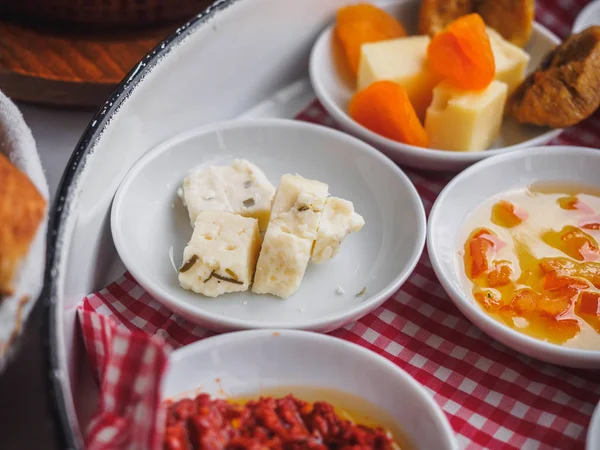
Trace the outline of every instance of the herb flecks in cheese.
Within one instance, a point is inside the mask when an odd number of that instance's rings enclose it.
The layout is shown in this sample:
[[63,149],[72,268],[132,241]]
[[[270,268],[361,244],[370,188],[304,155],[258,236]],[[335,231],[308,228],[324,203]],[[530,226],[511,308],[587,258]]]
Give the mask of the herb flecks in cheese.
[[[245,217],[228,212],[212,211],[206,211],[198,214],[194,226],[194,232],[188,244],[184,250],[183,259],[189,263],[196,257],[192,265],[184,270],[180,270],[179,281],[182,287],[209,297],[216,297],[225,293],[246,291],[252,282],[261,243],[257,219]],[[182,268],[187,267],[187,262]]]
[[335,197],[327,198],[321,217],[318,232],[312,254],[311,262],[316,263],[322,263],[331,259],[337,255],[344,239],[352,232],[357,232],[361,230],[365,222],[363,218],[355,212],[352,202]]
[[[214,271],[211,273],[211,277],[213,277],[221,281],[242,285],[244,284],[243,282],[236,278],[231,278],[221,275],[220,275]],[[226,272],[231,271],[228,269],[226,269]]]
[[261,230],[266,229],[269,219],[275,189],[260,168],[246,160],[234,160],[230,165],[214,166],[203,166],[193,169],[188,176],[184,179],[182,189],[177,191],[188,211],[192,225],[198,214],[204,211],[219,211],[228,212],[258,219]]
[[198,256],[196,255],[192,255],[192,257],[183,264],[179,271],[181,273],[183,273],[191,269],[198,259]]
[[309,180],[297,175],[286,174],[281,179],[273,204],[270,221],[259,257],[252,291],[261,294],[272,294],[286,299],[297,291],[303,278],[310,259],[313,244],[316,238],[322,213],[328,194],[328,185],[314,180]]

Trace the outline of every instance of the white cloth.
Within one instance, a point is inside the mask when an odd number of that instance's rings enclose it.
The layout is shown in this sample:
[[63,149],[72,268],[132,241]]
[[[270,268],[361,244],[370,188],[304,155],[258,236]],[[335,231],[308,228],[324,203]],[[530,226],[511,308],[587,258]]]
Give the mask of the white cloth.
[[[17,332],[23,329],[26,321],[42,289],[46,254],[46,237],[48,213],[47,207],[43,222],[37,231],[36,236],[32,242],[28,254],[24,260],[15,281],[15,292],[13,296],[6,298],[0,303],[0,373],[4,368],[13,349],[5,346],[13,339],[13,345],[17,340]],[[0,92],[0,152],[6,155],[15,166],[27,174],[44,198],[48,201],[49,197],[49,190],[33,136],[21,113],[13,102]],[[26,296],[29,300],[22,306],[21,301]]]

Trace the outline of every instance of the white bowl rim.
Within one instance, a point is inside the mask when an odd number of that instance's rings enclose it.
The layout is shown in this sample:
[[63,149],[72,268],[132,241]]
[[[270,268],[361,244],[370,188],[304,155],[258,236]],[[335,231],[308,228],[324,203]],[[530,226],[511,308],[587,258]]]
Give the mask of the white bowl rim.
[[[431,210],[429,217],[427,237],[427,248],[432,267],[440,283],[446,291],[452,293],[449,297],[461,311],[468,311],[467,318],[476,326],[481,329],[478,323],[483,322],[488,327],[496,332],[527,343],[530,347],[561,358],[576,358],[582,360],[590,360],[600,362],[600,350],[583,349],[567,347],[534,338],[513,329],[496,320],[487,314],[478,306],[461,290],[457,289],[449,282],[436,253],[437,244],[433,227],[442,217],[438,218],[440,205],[445,202],[456,184],[469,177],[474,173],[491,168],[500,162],[511,160],[518,160],[528,157],[542,157],[547,156],[547,152],[557,152],[568,153],[575,157],[580,154],[600,159],[600,151],[594,148],[565,145],[549,146],[531,147],[480,161],[466,169],[450,181],[439,194]],[[477,320],[470,320],[473,316]]]
[[442,409],[428,392],[425,387],[404,370],[383,356],[362,346],[343,339],[325,334],[307,331],[288,329],[275,329],[269,329],[236,331],[206,338],[175,350],[169,356],[170,361],[180,361],[195,357],[196,353],[207,350],[215,349],[224,344],[252,338],[281,337],[308,342],[316,346],[323,343],[335,346],[348,352],[354,352],[357,359],[361,358],[374,370],[381,370],[393,372],[395,377],[403,383],[411,390],[416,391],[436,420],[435,426],[441,433],[446,441],[451,445],[451,449],[458,448],[454,431]]
[[[116,192],[111,209],[111,230],[116,250],[123,263],[134,279],[158,301],[173,310],[183,310],[189,315],[197,317],[216,325],[233,329],[263,329],[267,328],[296,329],[313,329],[324,328],[333,324],[347,321],[349,317],[362,317],[389,299],[412,274],[424,250],[426,238],[426,215],[422,199],[411,180],[392,160],[368,144],[350,135],[326,126],[291,119],[271,118],[261,118],[259,119],[237,119],[218,122],[186,131],[171,138],[150,150],[136,162],[125,176]],[[117,212],[125,192],[139,171],[143,169],[147,162],[172,148],[174,144],[188,138],[211,133],[221,130],[244,127],[296,128],[328,135],[360,149],[366,155],[377,160],[392,170],[405,186],[414,204],[417,214],[416,219],[418,223],[412,254],[408,257],[406,269],[398,274],[380,291],[368,297],[364,301],[345,311],[326,315],[322,317],[291,324],[272,322],[264,322],[226,317],[208,311],[202,310],[174,299],[158,285],[150,286],[140,280],[146,279],[128,253],[120,244],[121,239]]]
[[586,450],[597,450],[600,446],[600,403],[599,401],[590,420],[588,427],[588,431],[586,435]]
[[[516,151],[525,147],[529,148],[556,138],[562,133],[564,129],[551,129],[541,135],[516,144],[477,152],[461,152],[422,147],[401,143],[378,134],[368,129],[351,118],[347,112],[341,108],[333,101],[319,81],[319,76],[317,48],[320,47],[321,41],[327,39],[332,32],[335,24],[331,23],[320,33],[311,50],[309,61],[309,77],[316,96],[325,108],[337,121],[342,118],[348,126],[352,126],[357,131],[378,146],[389,148],[392,152],[406,155],[407,157],[427,155],[434,158],[440,162],[470,163],[484,159],[503,153]],[[534,31],[557,45],[562,41],[558,36],[538,22],[534,22],[533,27]],[[394,5],[405,3],[411,0],[390,0],[377,5],[383,8],[390,7]]]
[[600,12],[600,0],[593,0],[586,4],[576,17],[573,23],[571,31],[573,33],[577,33],[584,30],[583,25],[587,20],[589,15],[596,12]]

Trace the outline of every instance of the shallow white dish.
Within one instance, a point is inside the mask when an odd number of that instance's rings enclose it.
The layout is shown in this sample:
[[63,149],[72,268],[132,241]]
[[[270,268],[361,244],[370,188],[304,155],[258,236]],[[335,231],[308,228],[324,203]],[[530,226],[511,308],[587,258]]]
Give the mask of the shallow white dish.
[[269,389],[289,387],[292,394],[300,395],[293,388],[333,389],[357,396],[378,407],[396,420],[398,425],[415,449],[431,449],[448,450],[457,448],[453,432],[444,414],[425,389],[408,374],[384,358],[359,346],[330,336],[307,332],[287,330],[255,330],[232,333],[203,340],[175,351],[170,357],[170,364],[162,386],[162,398],[166,399],[197,395],[199,390],[216,397],[229,396],[252,396]]
[[600,0],[596,0],[587,4],[580,12],[577,16],[574,22],[572,29],[572,33],[577,33],[591,26],[596,25],[600,25]]
[[586,438],[586,450],[596,450],[600,448],[600,401],[595,409],[594,413],[590,421]]
[[597,175],[600,170],[600,150],[568,146],[531,148],[494,157],[478,163],[455,177],[438,196],[429,216],[427,246],[433,269],[447,293],[465,316],[485,332],[500,342],[517,351],[538,359],[560,365],[582,368],[600,368],[600,351],[575,349],[545,342],[522,334],[498,322],[483,311],[469,294],[465,293],[459,278],[457,250],[462,244],[456,241],[464,223],[465,217],[490,197],[514,188],[525,187],[536,181],[555,181],[577,183],[600,187],[600,180]]
[[[425,215],[422,203],[412,183],[393,162],[368,145],[352,137],[328,128],[290,120],[274,119],[226,122],[191,131],[168,141],[145,155],[128,173],[118,190],[112,206],[111,227],[116,248],[124,264],[139,283],[155,298],[190,321],[216,331],[251,328],[292,328],[326,331],[338,328],[363,316],[381,304],[397,290],[413,270],[422,252],[425,240]],[[275,186],[284,173],[298,173],[306,177],[328,182],[331,194],[353,201],[356,209],[365,218],[366,224],[362,230],[349,236],[335,259],[322,265],[310,264],[300,290],[287,300],[248,292],[229,294],[213,300],[185,290],[178,285],[177,269],[182,263],[182,252],[192,232],[187,213],[176,193],[188,171],[195,166],[227,163],[235,158],[246,158],[263,169]],[[364,287],[368,288],[365,295],[355,296]],[[346,294],[337,293],[337,286],[341,286]]]
[[[374,133],[351,119],[347,112],[347,106],[355,91],[354,83],[340,68],[338,52],[333,44],[333,25],[329,25],[321,34],[312,49],[309,65],[310,78],[316,95],[324,107],[339,125],[342,129],[372,144],[400,164],[421,169],[441,171],[458,171],[477,161],[493,155],[523,148],[545,144],[559,135],[562,130],[521,125],[508,118],[504,119],[500,135],[489,150],[482,152],[455,152],[417,147],[397,142]],[[540,24],[535,23],[531,39],[525,49],[531,56],[528,72],[533,71],[545,55],[560,42],[559,38]],[[400,20],[406,27],[409,34],[415,34],[420,1],[412,0],[400,0],[380,5]]]

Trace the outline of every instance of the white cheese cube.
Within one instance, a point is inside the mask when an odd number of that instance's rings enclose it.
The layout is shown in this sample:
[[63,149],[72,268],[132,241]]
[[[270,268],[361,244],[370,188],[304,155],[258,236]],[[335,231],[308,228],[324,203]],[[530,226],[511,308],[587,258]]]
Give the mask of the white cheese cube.
[[271,294],[283,298],[287,298],[294,294],[299,288],[309,262],[313,241],[296,236],[285,232],[280,229],[269,227],[262,246],[255,276],[252,292],[259,294]]
[[278,228],[283,232],[297,236],[297,237],[313,241],[317,238],[317,234],[323,209],[325,205],[325,197],[303,192],[298,196],[296,201],[292,208],[288,211],[273,214],[268,228]]
[[521,84],[525,77],[525,74],[530,58],[529,54],[519,47],[504,39],[498,32],[487,26],[488,33],[495,61],[496,70],[495,75],[496,80],[506,83],[508,87],[508,96]]
[[183,188],[179,193],[188,210],[190,220],[193,225],[199,213],[205,211],[219,211],[228,212],[258,219],[261,231],[267,228],[275,189],[260,168],[246,160],[234,160],[232,164],[224,166],[212,166],[193,169],[183,182]]
[[385,80],[394,82],[404,87],[413,106],[419,118],[423,120],[427,108],[431,103],[433,87],[441,80],[431,69],[427,60],[427,50],[431,39],[427,36],[412,36],[364,44],[361,48],[361,56],[359,66],[357,86],[358,90],[362,90],[375,82]]
[[282,177],[274,200],[270,223],[267,229],[257,265],[252,291],[259,294],[272,294],[286,299],[298,290],[310,259],[312,247],[317,235],[320,220],[328,193],[328,186],[320,182],[306,179],[300,176],[287,174]]
[[251,284],[261,244],[261,240],[257,218],[248,218],[228,212],[207,211],[198,213],[194,226],[194,231],[190,240],[183,253],[183,263],[179,273],[179,283],[184,288],[212,298],[226,293],[246,291]]
[[487,149],[499,133],[507,96],[507,84],[494,80],[488,87],[481,91],[464,91],[456,89],[446,83],[442,83],[435,88],[432,105],[428,108],[425,123],[425,129],[428,135],[431,148],[437,149],[459,151],[479,151]]
[[357,232],[361,230],[365,223],[363,218],[359,214],[355,213],[352,202],[338,198],[332,197],[326,200],[325,206],[321,218],[317,238],[312,253],[311,262],[316,263],[322,263],[335,257],[338,252],[342,242],[351,232]]
[[294,206],[298,200],[301,194],[312,194],[316,199],[320,199],[323,203],[315,205],[318,209],[322,209],[324,202],[328,194],[328,185],[324,183],[304,178],[299,175],[286,174],[281,177],[279,186],[277,189],[271,212],[272,217],[280,213],[290,211]]

